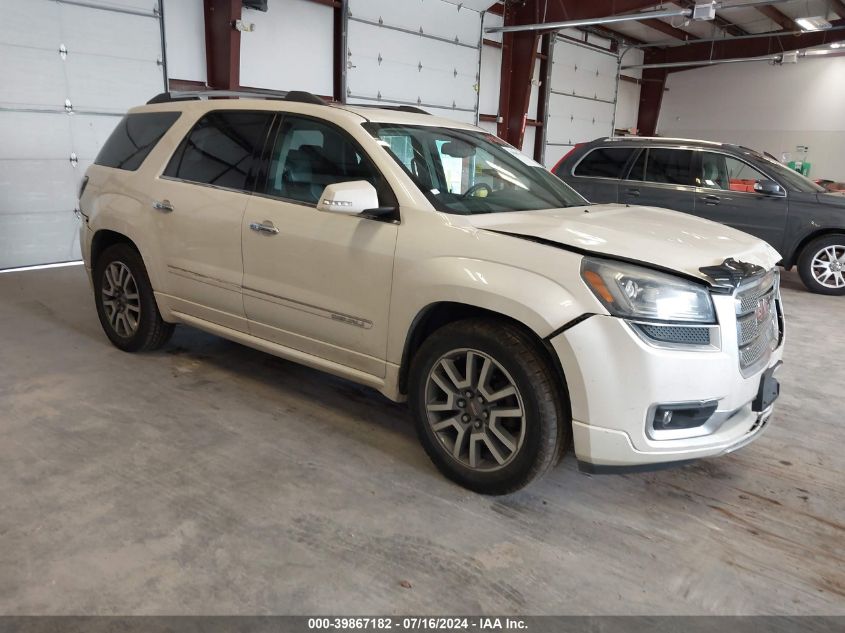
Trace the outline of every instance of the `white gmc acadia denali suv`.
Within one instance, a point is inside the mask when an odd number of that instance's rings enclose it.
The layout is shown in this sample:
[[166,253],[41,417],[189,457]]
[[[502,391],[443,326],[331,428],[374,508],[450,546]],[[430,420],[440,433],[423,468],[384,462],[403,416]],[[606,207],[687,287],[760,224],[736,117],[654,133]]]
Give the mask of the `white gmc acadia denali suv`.
[[661,209],[610,204],[591,205],[544,168],[483,129],[431,116],[417,109],[329,105],[309,93],[291,92],[283,99],[199,99],[164,94],[126,114],[86,174],[80,197],[82,249],[104,333],[123,351],[151,350],[163,345],[179,322],[374,388],[396,401],[408,400],[424,448],[444,475],[473,490],[497,495],[521,488],[553,466],[572,442],[580,467],[587,472],[621,472],[658,467],[733,451],[759,436],[780,388],[773,375],[782,358],[783,324],[776,251],[764,242],[726,226]]

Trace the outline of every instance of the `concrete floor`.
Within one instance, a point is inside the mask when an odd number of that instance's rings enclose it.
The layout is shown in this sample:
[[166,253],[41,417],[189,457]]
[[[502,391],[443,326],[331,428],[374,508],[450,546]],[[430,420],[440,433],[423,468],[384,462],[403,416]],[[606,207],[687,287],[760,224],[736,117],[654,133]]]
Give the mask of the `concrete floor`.
[[571,456],[544,481],[508,498],[487,498],[467,492],[440,477],[418,445],[405,410],[369,390],[184,327],[162,352],[129,356],[112,347],[101,332],[82,267],[0,274],[0,614],[358,613],[775,614],[845,614],[845,475],[843,401],[845,345],[841,324],[845,300],[805,293],[793,273],[783,279],[789,333],[781,401],[769,429],[759,441],[734,455],[701,462],[681,470],[638,475],[589,477],[577,472]]

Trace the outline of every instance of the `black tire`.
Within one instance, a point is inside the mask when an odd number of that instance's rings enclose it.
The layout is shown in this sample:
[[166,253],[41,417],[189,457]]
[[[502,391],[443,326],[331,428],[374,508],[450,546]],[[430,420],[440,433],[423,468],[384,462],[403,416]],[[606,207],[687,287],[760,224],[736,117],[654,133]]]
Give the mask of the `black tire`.
[[[841,252],[845,253],[845,234],[832,234],[815,239],[805,246],[800,255],[798,262],[798,271],[803,283],[813,293],[838,296],[845,295],[845,281],[840,282],[841,287],[834,287],[821,283],[814,273],[813,262],[818,255],[822,254],[822,259],[825,259],[824,249],[835,249],[837,253]],[[840,268],[839,274],[845,277],[845,265]]]
[[[151,284],[141,256],[134,247],[126,243],[118,243],[106,249],[100,256],[94,266],[93,275],[96,309],[103,330],[112,343],[118,348],[127,352],[148,351],[158,349],[168,341],[174,331],[174,325],[163,321],[157,307]],[[108,299],[103,290],[114,285],[107,272],[111,275],[115,266],[128,269],[133,281],[131,287],[137,290],[137,299],[131,300],[136,304],[139,311],[138,317],[134,320],[135,328],[131,330],[128,325],[113,324],[106,312],[112,310],[112,305],[106,306]]]
[[[418,436],[425,450],[435,465],[446,477],[467,488],[483,494],[498,495],[517,491],[543,475],[558,462],[571,434],[571,421],[564,418],[568,407],[554,371],[544,357],[539,344],[530,334],[514,324],[493,319],[468,319],[446,325],[427,338],[414,356],[409,377],[409,405],[414,416]],[[441,414],[446,418],[455,420],[455,427],[436,432],[429,417],[439,415],[428,411],[427,404],[435,404],[429,375],[442,359],[453,353],[465,353],[469,350],[480,353],[491,360],[502,378],[515,387],[523,416],[517,423],[522,430],[508,436],[511,441],[520,432],[521,441],[502,465],[493,463],[494,470],[475,469],[451,454],[461,435],[457,421],[469,417],[476,433],[487,433],[496,416],[468,409],[473,404]],[[454,432],[451,448],[442,434]],[[486,444],[476,449],[495,457]],[[465,432],[470,433],[469,446],[472,451],[472,428],[465,427]],[[452,402],[461,402],[460,393],[456,393]],[[498,421],[499,429],[506,422]]]

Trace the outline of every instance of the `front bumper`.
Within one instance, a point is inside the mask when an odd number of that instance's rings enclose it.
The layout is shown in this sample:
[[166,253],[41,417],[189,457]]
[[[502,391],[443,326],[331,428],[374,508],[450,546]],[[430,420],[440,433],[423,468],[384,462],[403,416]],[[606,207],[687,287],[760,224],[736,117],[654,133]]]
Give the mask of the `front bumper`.
[[[605,315],[594,315],[550,340],[561,361],[570,395],[575,452],[582,469],[593,472],[642,470],[644,466],[658,467],[734,451],[757,438],[764,431],[773,407],[756,413],[751,405],[759,393],[762,373],[779,363],[782,356],[782,343],[755,373],[743,377],[739,367],[733,298],[713,297],[721,327],[719,347],[707,351],[656,348],[643,341],[623,319]],[[648,433],[655,406],[668,403],[706,402],[719,401],[714,418],[719,422],[700,436],[672,439],[655,439]]]

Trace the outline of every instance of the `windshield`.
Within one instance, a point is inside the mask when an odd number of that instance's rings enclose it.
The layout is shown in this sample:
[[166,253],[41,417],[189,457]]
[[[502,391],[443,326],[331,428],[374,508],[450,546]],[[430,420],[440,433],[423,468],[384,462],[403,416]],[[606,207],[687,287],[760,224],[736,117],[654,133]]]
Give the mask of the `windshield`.
[[404,169],[419,188],[439,211],[458,214],[471,214],[539,210],[588,204],[582,197],[546,169],[500,139],[489,133],[429,126],[414,126],[378,123],[366,123],[365,127]]
[[741,148],[745,151],[757,159],[765,162],[767,166],[782,183],[785,184],[788,190],[806,193],[813,193],[824,192],[825,189],[799,173],[793,170],[769,156],[746,148]]

